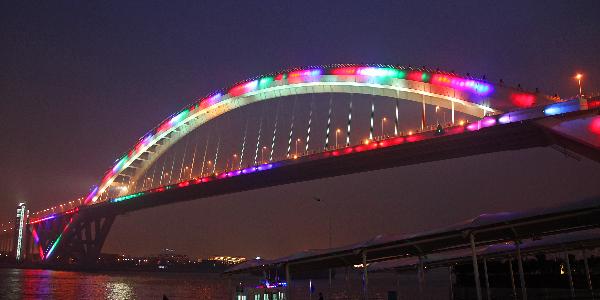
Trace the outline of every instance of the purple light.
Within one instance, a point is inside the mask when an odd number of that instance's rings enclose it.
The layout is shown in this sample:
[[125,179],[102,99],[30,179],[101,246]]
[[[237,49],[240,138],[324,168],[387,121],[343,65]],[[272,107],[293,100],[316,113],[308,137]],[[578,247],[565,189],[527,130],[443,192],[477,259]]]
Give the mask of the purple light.
[[243,174],[246,174],[255,172],[258,169],[255,167],[249,167],[251,168],[247,168],[243,170],[242,171]]
[[496,124],[496,122],[495,118],[489,117],[482,119],[481,122],[483,127],[487,127],[492,126]]
[[499,118],[499,123],[504,124],[510,123],[511,121],[510,116],[511,115],[507,114],[502,116]]

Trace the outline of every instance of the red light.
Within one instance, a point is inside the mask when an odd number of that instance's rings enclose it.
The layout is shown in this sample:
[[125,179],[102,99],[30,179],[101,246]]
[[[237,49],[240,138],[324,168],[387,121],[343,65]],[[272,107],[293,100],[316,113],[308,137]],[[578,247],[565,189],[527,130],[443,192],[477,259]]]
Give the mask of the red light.
[[589,126],[590,133],[591,132],[595,134],[600,135],[600,116],[597,116],[593,118]]
[[239,96],[245,93],[246,91],[246,83],[244,83],[233,87],[233,88],[230,89],[228,93],[233,97]]
[[275,76],[274,79],[274,80],[278,81],[284,79],[284,74],[279,74]]
[[156,131],[158,133],[159,133],[163,132],[167,130],[172,126],[168,123],[170,122],[164,122],[164,123],[160,125]]
[[392,141],[392,144],[396,145],[399,144],[403,143],[405,139],[402,137],[396,137],[398,138],[394,138]]
[[353,152],[353,149],[349,147],[343,150],[344,154],[347,154]]
[[332,154],[334,156],[339,156],[340,154],[340,152],[336,150],[337,151],[333,151]]
[[331,74],[336,75],[355,75],[357,70],[357,68],[355,67],[344,67],[342,68],[338,68],[331,70]]
[[184,181],[186,182],[182,182],[178,184],[178,187],[185,187],[189,185],[191,183],[188,181]]
[[418,141],[423,140],[423,137],[420,135],[412,135],[414,136],[410,136],[406,138],[406,141],[409,142],[414,142]]
[[535,103],[535,95],[531,94],[524,93],[521,93],[517,94],[512,94],[511,96],[511,100],[514,105],[521,108],[525,108],[532,107]]
[[354,147],[354,151],[359,152],[363,152],[361,151],[369,150],[364,146],[361,145]]
[[407,79],[415,81],[424,81],[422,80],[423,76],[423,73],[421,72],[410,72],[407,77]]
[[587,101],[588,105],[588,109],[597,108],[595,107],[600,107],[600,99],[596,99],[598,100],[589,100]]

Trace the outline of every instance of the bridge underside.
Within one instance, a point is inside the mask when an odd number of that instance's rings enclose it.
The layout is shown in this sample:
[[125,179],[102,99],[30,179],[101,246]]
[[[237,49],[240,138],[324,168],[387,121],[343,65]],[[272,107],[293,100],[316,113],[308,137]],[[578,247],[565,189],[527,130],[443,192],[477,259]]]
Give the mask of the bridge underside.
[[113,203],[105,202],[90,206],[84,206],[71,217],[64,216],[52,226],[44,225],[37,228],[42,247],[52,247],[48,242],[60,236],[60,228],[66,228],[62,234],[62,243],[56,250],[54,261],[67,261],[89,265],[95,263],[116,215],[151,207],[280,185],[370,171],[502,151],[557,145],[569,153],[577,153],[600,163],[600,148],[592,143],[587,143],[556,130],[558,124],[598,115],[598,110],[593,110],[537,120],[525,121],[490,127],[476,131],[438,137],[426,140],[338,156],[323,157],[325,156],[299,158],[292,163],[275,167],[261,172],[226,178],[195,185],[144,195],[132,200]]
[[[585,144],[558,133],[537,121],[526,121],[481,129],[478,131],[439,137],[427,140],[333,157],[303,161],[299,158],[298,163],[282,166],[256,173],[222,179],[214,181],[142,196],[132,201],[98,204],[85,209],[97,209],[120,214],[141,209],[180,202],[280,185],[363,172],[482,154],[495,152],[556,145],[596,161],[600,163],[600,150],[592,145]],[[579,118],[583,113],[572,113],[569,118]],[[597,114],[588,110],[587,114]],[[568,117],[560,117],[564,120]]]

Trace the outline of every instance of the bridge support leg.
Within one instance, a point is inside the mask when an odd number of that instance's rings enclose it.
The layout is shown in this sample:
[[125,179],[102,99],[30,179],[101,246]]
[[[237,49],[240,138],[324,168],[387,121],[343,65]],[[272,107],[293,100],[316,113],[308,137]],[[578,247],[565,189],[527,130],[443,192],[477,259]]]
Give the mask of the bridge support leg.
[[482,300],[481,286],[480,282],[478,264],[476,252],[475,247],[475,238],[473,234],[470,234],[470,241],[472,253],[472,259],[474,274],[475,283],[477,298],[478,300]]
[[524,273],[520,248],[520,242],[515,241],[517,259],[519,275],[522,293],[522,298],[523,300],[527,300],[527,293],[526,289]]
[[584,248],[582,251],[582,255],[584,263],[585,273],[586,271],[586,277],[588,288],[590,292],[592,299],[594,299],[594,295],[592,283],[591,279],[589,266],[587,256],[586,250]]
[[484,271],[484,275],[486,287],[487,300],[491,300],[491,293],[489,281],[488,270],[487,263],[487,259],[485,258],[483,258]]
[[574,294],[574,289],[573,278],[572,274],[570,260],[568,251],[564,253],[565,257],[565,260],[567,269],[567,273],[569,281],[569,284],[571,299],[573,299],[575,295]]
[[449,277],[449,298],[450,300],[454,300],[454,294],[453,287],[454,283],[453,276],[453,267],[451,266],[448,267]]
[[508,262],[509,266],[510,278],[511,279],[512,295],[513,299],[517,299],[516,284],[515,285],[513,266],[512,257],[509,257]]

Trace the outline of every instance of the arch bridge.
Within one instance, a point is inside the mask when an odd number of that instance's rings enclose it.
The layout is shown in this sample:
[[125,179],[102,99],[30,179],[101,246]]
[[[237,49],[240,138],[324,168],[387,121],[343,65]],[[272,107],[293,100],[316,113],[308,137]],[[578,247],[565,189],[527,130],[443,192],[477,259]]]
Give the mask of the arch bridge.
[[[558,144],[565,149],[599,161],[600,137],[600,120],[596,115],[600,106],[597,100],[585,99],[562,100],[537,93],[445,72],[388,65],[327,65],[286,70],[252,78],[211,93],[172,115],[140,138],[134,146],[117,159],[90,194],[85,197],[30,214],[25,223],[21,242],[7,242],[0,245],[2,251],[25,253],[19,259],[59,263],[70,262],[94,264],[116,215],[145,208],[225,194],[309,180],[477,154]],[[278,103],[274,113],[268,115],[263,107],[255,133],[248,134],[248,120],[235,122],[239,128],[232,130],[228,127],[212,138],[196,133],[206,127],[215,131],[213,124],[244,109],[266,102]],[[400,112],[404,102],[417,107],[419,123],[416,129],[407,130]],[[295,99],[287,115],[278,101],[266,101],[272,99]],[[231,131],[239,140],[227,146],[222,135]],[[308,113],[301,116],[308,121],[300,121],[300,102],[309,102]],[[362,127],[352,122],[362,116],[366,121]],[[4,234],[4,240],[14,241],[15,234]],[[342,95],[342,105],[333,100],[333,95]],[[207,158],[209,145],[216,149]],[[368,108],[363,113],[357,108],[361,105]],[[444,114],[444,121],[440,121],[439,112]],[[322,126],[316,127],[319,117]]]

